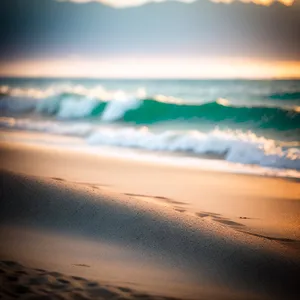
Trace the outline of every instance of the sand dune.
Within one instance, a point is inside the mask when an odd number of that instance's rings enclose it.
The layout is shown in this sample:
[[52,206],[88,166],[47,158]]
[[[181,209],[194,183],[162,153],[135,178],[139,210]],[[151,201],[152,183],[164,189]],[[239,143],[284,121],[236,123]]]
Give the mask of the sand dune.
[[[0,214],[1,230],[1,243],[7,241],[0,254],[9,257],[9,228],[15,226],[53,233],[87,238],[100,243],[111,243],[127,251],[140,254],[140,259],[150,263],[154,261],[159,265],[165,265],[176,273],[182,273],[182,277],[189,283],[188,290],[175,291],[181,297],[199,299],[232,299],[236,298],[245,299],[295,299],[299,296],[298,279],[300,275],[300,259],[291,251],[278,243],[232,230],[222,224],[207,222],[202,218],[185,215],[167,207],[156,206],[150,203],[141,201],[131,196],[122,195],[103,189],[94,189],[89,186],[75,184],[53,179],[48,179],[2,171],[1,176],[2,180]],[[22,239],[20,232],[19,239],[13,240],[12,247],[16,247]],[[166,278],[167,293],[173,289]],[[18,256],[17,250],[12,255]],[[66,260],[69,254],[65,253]]]

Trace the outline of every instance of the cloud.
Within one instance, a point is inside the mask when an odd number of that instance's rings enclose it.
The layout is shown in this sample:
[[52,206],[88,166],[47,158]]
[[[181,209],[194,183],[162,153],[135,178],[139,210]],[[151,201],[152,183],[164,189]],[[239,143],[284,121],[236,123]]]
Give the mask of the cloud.
[[[118,8],[137,6],[143,5],[150,2],[160,3],[161,2],[174,1],[187,3],[191,3],[196,1],[198,0],[56,0],[61,2],[65,1],[69,1],[77,3],[99,2],[100,3],[113,7]],[[231,3],[236,1],[240,1],[244,3],[253,3],[259,5],[263,5],[268,6],[276,2],[279,2],[287,6],[292,6],[295,0],[211,0],[212,2],[223,3]]]

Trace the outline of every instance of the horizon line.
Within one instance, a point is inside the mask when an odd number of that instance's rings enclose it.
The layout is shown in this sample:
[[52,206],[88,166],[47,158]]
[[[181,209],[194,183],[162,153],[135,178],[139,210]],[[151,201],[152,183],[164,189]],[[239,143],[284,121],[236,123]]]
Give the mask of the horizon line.
[[3,79],[74,79],[81,80],[79,79],[92,80],[129,80],[127,81],[134,80],[192,80],[196,81],[201,80],[247,80],[251,81],[272,80],[300,80],[300,76],[292,77],[278,77],[274,76],[268,77],[201,77],[197,78],[193,77],[119,77],[85,76],[50,76],[52,75],[44,76],[22,76],[0,75],[0,80]]

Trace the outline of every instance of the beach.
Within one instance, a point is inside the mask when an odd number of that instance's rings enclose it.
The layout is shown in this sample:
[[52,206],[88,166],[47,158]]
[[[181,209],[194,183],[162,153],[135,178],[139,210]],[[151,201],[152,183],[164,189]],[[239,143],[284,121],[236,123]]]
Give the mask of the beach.
[[300,64],[300,0],[2,0],[0,12],[0,269],[0,300],[138,300],[300,300]]
[[[1,160],[1,183],[0,236],[1,280],[6,288],[2,292],[2,297],[16,297],[32,299],[45,299],[40,297],[63,299],[167,299],[171,297],[178,299],[297,299],[299,292],[297,283],[300,273],[299,245],[300,233],[299,181],[292,179],[236,174],[165,165],[94,154],[51,145],[52,136],[40,135],[36,133],[21,133],[2,131],[0,152]],[[25,142],[30,135],[31,143]]]

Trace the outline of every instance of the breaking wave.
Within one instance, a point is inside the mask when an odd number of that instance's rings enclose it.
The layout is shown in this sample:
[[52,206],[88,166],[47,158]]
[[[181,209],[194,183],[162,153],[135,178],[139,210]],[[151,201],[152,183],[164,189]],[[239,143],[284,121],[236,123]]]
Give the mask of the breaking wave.
[[[176,121],[212,122],[217,124],[228,123],[241,124],[248,125],[252,128],[272,128],[276,130],[293,130],[299,128],[300,120],[300,107],[268,106],[234,105],[225,99],[219,99],[203,103],[189,103],[170,97],[155,96],[148,98],[141,90],[134,94],[129,95],[121,91],[112,92],[108,92],[102,88],[98,88],[93,90],[78,89],[53,91],[51,89],[43,91],[31,89],[27,90],[5,90],[1,89],[0,108],[3,113],[26,113],[31,112],[37,114],[44,115],[61,119],[82,119],[95,118],[105,122],[126,122],[136,124],[152,124],[157,122]],[[295,96],[287,95],[289,97]]]

